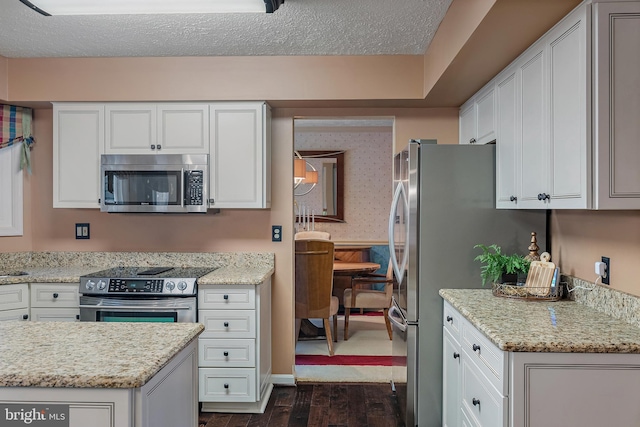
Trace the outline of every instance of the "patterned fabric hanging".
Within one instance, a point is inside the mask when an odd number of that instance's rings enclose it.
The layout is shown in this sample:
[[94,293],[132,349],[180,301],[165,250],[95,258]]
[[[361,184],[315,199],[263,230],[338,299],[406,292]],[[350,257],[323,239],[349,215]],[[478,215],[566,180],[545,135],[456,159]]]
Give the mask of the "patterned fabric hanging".
[[31,174],[30,150],[35,141],[32,134],[32,109],[28,108],[6,105],[0,105],[0,150],[18,143],[22,143],[21,158],[20,167],[27,170]]

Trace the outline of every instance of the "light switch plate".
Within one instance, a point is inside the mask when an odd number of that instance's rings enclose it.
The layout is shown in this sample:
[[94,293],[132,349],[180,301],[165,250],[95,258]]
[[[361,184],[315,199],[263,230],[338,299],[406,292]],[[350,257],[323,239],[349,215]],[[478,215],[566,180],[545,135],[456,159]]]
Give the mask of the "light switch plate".
[[75,231],[76,239],[90,239],[90,224],[88,223],[76,223],[75,226]]

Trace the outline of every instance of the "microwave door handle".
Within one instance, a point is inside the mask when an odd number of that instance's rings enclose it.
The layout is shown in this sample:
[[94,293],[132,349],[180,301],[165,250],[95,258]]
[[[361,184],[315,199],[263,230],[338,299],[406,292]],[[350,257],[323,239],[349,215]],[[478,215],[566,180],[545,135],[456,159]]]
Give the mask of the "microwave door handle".
[[186,187],[188,181],[185,172],[184,168],[181,168],[182,184],[180,187],[181,193],[180,191],[180,195],[181,207],[184,208],[184,197],[185,185]]

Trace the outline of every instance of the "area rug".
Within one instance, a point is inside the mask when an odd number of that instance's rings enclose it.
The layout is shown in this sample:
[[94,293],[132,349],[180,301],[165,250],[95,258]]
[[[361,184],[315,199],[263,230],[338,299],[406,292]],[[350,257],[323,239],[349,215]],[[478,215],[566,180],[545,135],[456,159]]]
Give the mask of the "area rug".
[[[300,382],[387,382],[391,381],[391,354],[392,342],[389,338],[383,317],[381,313],[351,314],[349,324],[349,340],[344,341],[344,316],[340,315],[338,319],[338,342],[333,342],[335,356],[329,356],[326,339],[316,340],[298,341],[296,348],[296,379]],[[314,319],[313,323],[320,326],[321,322]]]

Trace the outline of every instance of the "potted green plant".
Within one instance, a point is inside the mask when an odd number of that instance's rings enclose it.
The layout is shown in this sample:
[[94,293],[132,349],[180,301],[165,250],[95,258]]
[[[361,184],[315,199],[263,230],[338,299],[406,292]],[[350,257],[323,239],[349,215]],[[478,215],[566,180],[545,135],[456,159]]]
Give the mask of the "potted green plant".
[[[488,282],[494,283],[517,282],[517,277],[526,277],[530,266],[530,261],[517,254],[508,255],[502,253],[501,247],[495,244],[489,246],[478,244],[473,247],[482,249],[482,253],[473,260],[481,262],[481,277],[483,282],[483,286]],[[511,275],[510,279],[504,276]]]

